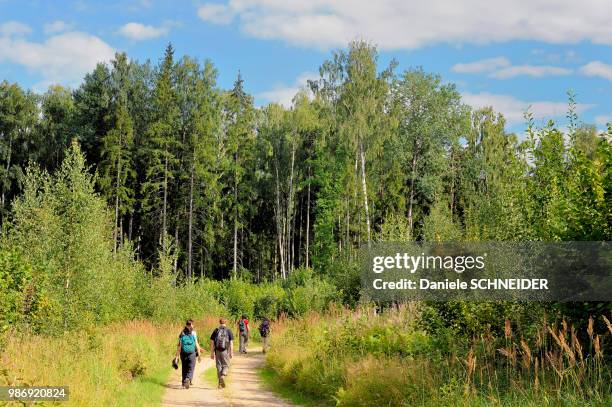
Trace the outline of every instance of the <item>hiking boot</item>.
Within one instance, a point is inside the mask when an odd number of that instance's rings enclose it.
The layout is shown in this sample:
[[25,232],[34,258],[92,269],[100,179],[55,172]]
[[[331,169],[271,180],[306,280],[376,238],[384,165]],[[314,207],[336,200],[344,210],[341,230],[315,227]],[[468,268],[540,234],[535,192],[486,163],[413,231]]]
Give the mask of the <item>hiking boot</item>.
[[183,386],[185,389],[189,389],[190,385],[190,380],[186,379],[183,383]]
[[219,386],[220,388],[224,388],[226,387],[225,380],[224,376],[222,376],[224,375],[220,376],[219,381]]

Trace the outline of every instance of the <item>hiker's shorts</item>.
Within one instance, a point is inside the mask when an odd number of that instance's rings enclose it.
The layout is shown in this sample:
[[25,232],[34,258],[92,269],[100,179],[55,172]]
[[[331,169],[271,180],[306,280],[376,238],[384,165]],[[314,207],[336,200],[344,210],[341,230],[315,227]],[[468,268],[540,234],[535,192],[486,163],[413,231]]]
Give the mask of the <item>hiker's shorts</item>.
[[221,351],[215,350],[215,359],[218,379],[222,376],[227,376],[230,362],[229,354],[227,350]]

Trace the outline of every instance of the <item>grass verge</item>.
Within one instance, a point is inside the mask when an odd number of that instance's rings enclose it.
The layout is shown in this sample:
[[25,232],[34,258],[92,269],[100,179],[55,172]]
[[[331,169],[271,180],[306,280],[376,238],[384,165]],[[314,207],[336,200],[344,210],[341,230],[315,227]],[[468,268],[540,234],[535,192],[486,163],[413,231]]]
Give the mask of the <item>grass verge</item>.
[[266,366],[279,376],[271,382],[285,383],[299,393],[321,398],[340,407],[385,406],[389,407],[418,406],[494,405],[511,406],[612,406],[612,372],[609,359],[604,352],[612,331],[608,318],[600,317],[607,325],[596,328],[594,319],[589,319],[587,330],[574,327],[564,320],[554,324],[544,320],[531,331],[516,326],[514,331],[510,320],[505,320],[505,329],[472,338],[444,336],[440,333],[424,331],[415,319],[419,311],[415,305],[407,304],[378,313],[372,308],[330,310],[325,314],[312,313],[300,318],[277,321],[272,327],[271,350],[266,359]]
[[[182,324],[156,324],[146,321],[130,321],[87,330],[68,332],[63,335],[52,337],[14,333],[5,336],[0,354],[0,385],[27,386],[68,386],[70,390],[69,401],[61,405],[72,406],[149,406],[160,405],[171,370],[170,362],[175,352],[178,335]],[[208,331],[214,324],[214,318],[196,322],[196,326],[203,331]],[[52,405],[52,403],[40,403],[39,405]]]
[[117,396],[115,402],[117,407],[148,406],[159,405],[166,388],[165,386],[172,369],[168,367],[158,370],[152,374],[135,380],[123,389]]
[[202,375],[203,379],[206,383],[210,385],[214,388],[216,388],[218,383],[216,367],[213,365],[205,370]]
[[263,385],[272,392],[298,406],[311,407],[316,407],[331,406],[331,404],[327,403],[323,400],[317,399],[299,392],[293,387],[285,382],[272,370],[265,368],[263,368],[258,371],[258,375],[262,380]]

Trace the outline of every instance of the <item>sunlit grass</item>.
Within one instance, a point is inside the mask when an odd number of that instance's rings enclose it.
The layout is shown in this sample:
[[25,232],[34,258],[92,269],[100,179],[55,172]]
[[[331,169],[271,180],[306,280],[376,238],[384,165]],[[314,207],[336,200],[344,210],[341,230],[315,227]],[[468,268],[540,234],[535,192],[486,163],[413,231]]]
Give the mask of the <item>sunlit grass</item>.
[[[594,332],[592,319],[586,332],[579,332],[563,320],[557,326],[543,321],[539,329],[527,335],[521,332],[513,332],[511,321],[501,320],[502,336],[484,335],[465,340],[461,345],[442,348],[434,334],[424,332],[418,323],[418,310],[407,304],[378,314],[371,309],[334,309],[327,313],[312,313],[298,319],[281,319],[274,324],[270,350],[265,364],[275,377],[274,383],[291,387],[295,393],[322,399],[339,406],[359,406],[382,405],[389,406],[514,405],[545,406],[568,405],[597,406],[612,405],[612,372],[609,360],[605,356],[603,342],[609,340],[612,327],[603,316],[607,330]],[[274,391],[283,392],[282,386]]]
[[203,373],[202,377],[204,381],[205,382],[214,388],[216,388],[218,384],[217,372],[216,369],[215,365],[213,365],[205,370]]
[[[0,357],[0,385],[39,385],[70,386],[69,402],[61,405],[74,406],[143,406],[158,405],[166,389],[165,385],[171,372],[170,362],[175,353],[178,335],[182,327],[182,323],[166,323],[156,324],[145,321],[132,321],[84,331],[71,332],[59,337],[48,337],[20,334],[7,335]],[[211,317],[196,321],[196,327],[203,333],[213,329],[217,319]]]
[[296,405],[308,407],[331,406],[332,404],[326,402],[325,400],[317,399],[311,396],[298,392],[290,385],[286,383],[271,369],[263,368],[258,371],[259,376],[262,380],[264,386],[281,397]]

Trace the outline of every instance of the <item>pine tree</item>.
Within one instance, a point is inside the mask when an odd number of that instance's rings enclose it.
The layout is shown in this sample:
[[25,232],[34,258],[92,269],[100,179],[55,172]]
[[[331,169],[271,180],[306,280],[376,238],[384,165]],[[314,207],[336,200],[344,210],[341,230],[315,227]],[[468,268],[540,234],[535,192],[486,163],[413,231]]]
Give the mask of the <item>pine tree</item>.
[[178,162],[178,158],[176,153],[178,138],[176,132],[179,114],[175,84],[175,68],[172,45],[168,45],[163,59],[157,73],[153,98],[153,117],[144,142],[145,180],[141,185],[143,197],[142,209],[144,214],[153,223],[151,227],[156,230],[163,255],[167,254],[170,210],[169,206],[170,190],[174,181],[174,169]]
[[109,70],[106,64],[99,63],[92,72],[84,76],[83,83],[73,93],[74,112],[73,119],[73,127],[74,135],[79,141],[82,149],[89,162],[94,163],[99,163],[101,159],[102,138],[106,135],[109,129],[108,117],[110,112],[111,90],[111,79]]
[[243,181],[249,167],[252,163],[252,159],[254,140],[254,113],[252,97],[245,92],[243,86],[244,81],[239,73],[232,90],[225,94],[225,105],[223,114],[225,138],[224,142],[227,159],[228,175],[225,185],[232,191],[226,197],[229,212],[233,230],[232,235],[232,278],[237,276],[239,258],[238,233],[244,222],[243,216],[248,208],[249,186]]
[[[194,273],[194,245],[197,235],[201,235],[203,240],[210,242],[210,230],[215,214],[211,208],[215,208],[220,194],[218,190],[218,174],[216,161],[217,143],[216,137],[219,130],[220,116],[220,102],[216,84],[217,73],[211,62],[206,62],[202,69],[196,61],[185,57],[178,66],[179,100],[181,115],[181,137],[181,165],[176,177],[182,181],[179,196],[184,205],[181,209],[186,216],[186,225],[180,225],[181,230],[186,229],[187,241],[186,246],[186,278],[191,279]],[[197,213],[208,214],[201,220],[206,221],[202,226],[198,222]]]
[[123,238],[123,219],[126,214],[133,212],[134,200],[134,193],[132,181],[135,176],[132,157],[134,141],[133,128],[133,122],[130,114],[128,102],[130,71],[130,67],[126,54],[117,54],[112,62],[111,83],[112,96],[108,120],[110,129],[102,139],[102,160],[100,164],[101,177],[99,182],[108,200],[114,208],[114,229],[113,236],[114,246],[112,250],[116,251]]

